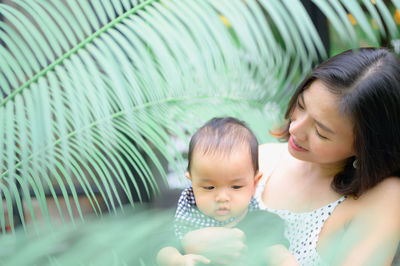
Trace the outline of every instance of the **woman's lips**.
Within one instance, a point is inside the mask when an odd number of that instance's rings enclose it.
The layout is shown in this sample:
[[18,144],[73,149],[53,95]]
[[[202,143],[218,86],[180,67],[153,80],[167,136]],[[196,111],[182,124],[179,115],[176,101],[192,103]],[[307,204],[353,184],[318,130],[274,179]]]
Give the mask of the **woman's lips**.
[[290,136],[289,141],[290,146],[291,146],[294,150],[303,152],[305,151],[309,151],[305,149],[299,145],[295,143],[295,142],[292,136]]

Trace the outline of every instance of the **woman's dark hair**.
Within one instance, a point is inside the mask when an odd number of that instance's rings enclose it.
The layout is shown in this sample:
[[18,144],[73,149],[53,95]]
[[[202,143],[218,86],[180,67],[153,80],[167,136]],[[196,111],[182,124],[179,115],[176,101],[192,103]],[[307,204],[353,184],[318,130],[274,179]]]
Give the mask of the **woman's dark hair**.
[[[391,176],[400,176],[400,61],[394,54],[384,48],[361,48],[357,50],[348,50],[329,59],[318,66],[311,73],[299,86],[290,100],[285,116],[288,122],[279,130],[271,132],[274,136],[287,141],[289,136],[290,117],[299,95],[310,86],[313,81],[320,80],[326,85],[331,93],[339,96],[339,111],[351,119],[354,124],[354,148],[356,157],[349,158],[343,170],[336,174],[332,182],[333,189],[341,194],[359,196],[368,189],[374,186],[385,178]],[[352,165],[357,158],[357,168]],[[324,99],[315,99],[319,101]]]
[[204,154],[212,154],[225,155],[230,154],[235,147],[245,144],[249,149],[249,153],[251,156],[252,165],[255,173],[259,170],[258,155],[258,142],[256,137],[244,122],[232,117],[217,117],[211,119],[195,132],[190,141],[188,155],[188,171],[190,172],[192,159],[194,150],[200,151]]

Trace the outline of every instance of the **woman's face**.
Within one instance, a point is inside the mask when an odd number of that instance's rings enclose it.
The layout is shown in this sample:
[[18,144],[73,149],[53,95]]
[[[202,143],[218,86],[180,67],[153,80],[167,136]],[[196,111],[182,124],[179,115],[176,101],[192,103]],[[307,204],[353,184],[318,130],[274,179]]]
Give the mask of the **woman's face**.
[[338,109],[339,97],[331,93],[321,80],[316,80],[304,91],[298,97],[297,102],[290,117],[291,121],[289,129],[290,136],[289,141],[289,151],[295,158],[306,161],[327,165],[338,166],[342,167],[346,159],[355,155],[353,145],[354,136],[353,135],[353,124],[349,118],[339,113]]

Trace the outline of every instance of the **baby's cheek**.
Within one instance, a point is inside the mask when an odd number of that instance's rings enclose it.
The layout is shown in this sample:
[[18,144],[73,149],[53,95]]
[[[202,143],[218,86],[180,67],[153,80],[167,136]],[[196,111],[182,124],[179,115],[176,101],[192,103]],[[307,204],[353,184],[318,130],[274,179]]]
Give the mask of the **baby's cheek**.
[[200,196],[196,197],[196,204],[199,209],[204,212],[211,208],[213,205],[212,199],[210,199],[210,197],[209,197]]
[[246,209],[249,205],[253,194],[249,193],[248,194],[236,197],[236,198],[232,204],[230,205],[234,205],[237,210],[242,210]]

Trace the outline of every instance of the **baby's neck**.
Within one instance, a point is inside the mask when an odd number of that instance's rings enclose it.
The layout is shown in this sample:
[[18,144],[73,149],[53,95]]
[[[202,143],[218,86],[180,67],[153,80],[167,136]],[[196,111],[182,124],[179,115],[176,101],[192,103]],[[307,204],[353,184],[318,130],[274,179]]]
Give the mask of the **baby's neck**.
[[231,228],[234,227],[247,215],[248,209],[246,209],[242,214],[236,217],[233,221],[229,223],[224,226],[225,227]]

